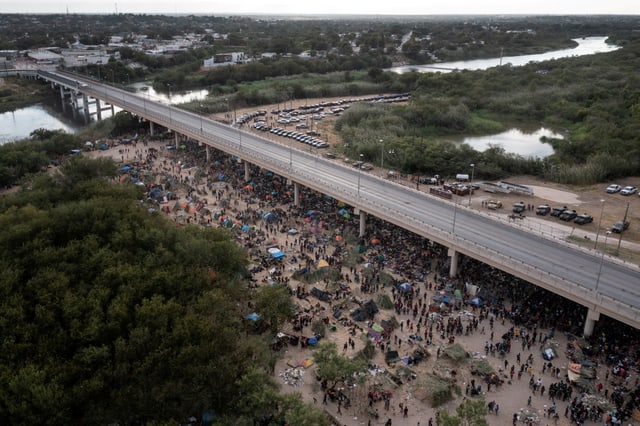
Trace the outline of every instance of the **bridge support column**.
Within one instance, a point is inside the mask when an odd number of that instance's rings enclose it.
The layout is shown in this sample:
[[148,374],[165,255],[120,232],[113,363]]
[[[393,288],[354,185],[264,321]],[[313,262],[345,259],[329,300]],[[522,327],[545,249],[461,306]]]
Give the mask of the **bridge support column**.
[[101,106],[100,101],[97,97],[95,101],[96,103],[96,113],[97,121],[101,121],[102,120],[101,115]]
[[459,256],[456,250],[449,248],[448,253],[451,259],[450,263],[450,267],[449,276],[453,277],[457,276]]
[[149,121],[149,132],[150,136],[154,136],[154,123],[153,121]]
[[248,182],[250,179],[251,178],[250,173],[249,163],[246,161],[244,161],[244,176],[245,182]]
[[359,224],[359,237],[363,237],[365,236],[366,226],[366,219],[367,215],[365,211],[361,210],[359,212],[360,217]]
[[73,91],[71,91],[71,99],[72,113],[74,120],[77,119],[78,111],[78,99],[77,92]]
[[588,337],[592,335],[595,324],[599,319],[600,313],[592,309],[588,309],[588,310],[583,331],[584,337]]
[[299,203],[300,185],[296,182],[293,183],[294,189],[294,204],[295,206],[299,206]]
[[66,109],[65,94],[65,90],[61,85],[59,88],[60,93],[61,101],[63,112],[64,113],[66,114]]
[[85,124],[89,124],[90,120],[89,102],[88,97],[88,96],[84,94],[82,95],[83,103],[83,112]]
[[174,145],[177,153],[178,147],[179,149],[179,136],[177,132],[174,132]]
[[210,147],[207,145],[205,145],[206,160],[208,164],[210,161]]

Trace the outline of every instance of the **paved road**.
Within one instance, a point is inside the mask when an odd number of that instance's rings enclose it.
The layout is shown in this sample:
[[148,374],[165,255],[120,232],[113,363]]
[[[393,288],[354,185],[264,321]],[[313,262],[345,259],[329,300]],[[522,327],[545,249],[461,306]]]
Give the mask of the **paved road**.
[[[637,265],[622,265],[575,246],[528,232],[451,202],[439,199],[348,166],[326,160],[317,153],[294,141],[288,146],[202,117],[122,90],[84,80],[79,91],[105,100],[178,132],[230,153],[286,177],[291,177],[294,181],[334,197],[391,222],[548,289],[635,327],[640,327],[640,270]],[[58,81],[73,87],[66,76]]]

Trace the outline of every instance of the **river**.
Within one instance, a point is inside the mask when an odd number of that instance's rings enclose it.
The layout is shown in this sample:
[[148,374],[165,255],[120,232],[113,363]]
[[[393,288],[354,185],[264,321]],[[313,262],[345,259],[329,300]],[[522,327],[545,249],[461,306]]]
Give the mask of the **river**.
[[610,52],[619,49],[621,46],[611,45],[606,43],[607,37],[586,37],[582,38],[572,39],[579,44],[574,48],[565,49],[539,54],[502,57],[503,58],[480,59],[464,61],[445,62],[439,63],[420,65],[410,65],[390,68],[391,72],[402,73],[411,71],[426,72],[449,72],[455,70],[483,70],[502,65],[521,66],[533,62],[537,62],[568,57]]

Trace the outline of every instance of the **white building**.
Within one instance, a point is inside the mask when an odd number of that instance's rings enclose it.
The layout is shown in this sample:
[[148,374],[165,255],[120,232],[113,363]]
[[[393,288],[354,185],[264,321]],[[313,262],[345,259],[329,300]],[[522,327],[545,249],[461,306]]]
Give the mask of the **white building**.
[[218,54],[210,58],[204,60],[202,65],[206,68],[210,68],[219,66],[232,65],[246,63],[248,59],[244,52],[232,52],[228,53]]

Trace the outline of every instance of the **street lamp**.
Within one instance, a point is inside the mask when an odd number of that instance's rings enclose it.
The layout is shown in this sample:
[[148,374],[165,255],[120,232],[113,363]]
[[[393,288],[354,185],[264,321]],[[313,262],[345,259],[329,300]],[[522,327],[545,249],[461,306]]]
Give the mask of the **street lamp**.
[[595,240],[594,249],[597,249],[597,244],[600,231],[603,214],[605,202],[604,198],[600,200],[601,204],[601,210],[598,224],[596,236]]
[[605,236],[604,247],[603,252],[602,250],[601,260],[598,272],[597,277],[596,283],[594,291],[595,292],[597,293],[599,286],[600,279],[604,260],[604,256],[606,251],[606,246],[608,237],[611,233],[611,231],[607,231]]
[[471,163],[470,166],[472,169],[471,180],[469,186],[469,206],[471,206],[471,197],[473,189],[472,184],[474,179],[475,165],[474,163]]
[[169,111],[170,123],[172,122],[171,109],[171,84],[166,84],[168,85],[169,93],[168,92],[169,100]]
[[357,189],[357,198],[358,206],[360,203],[360,179],[362,163],[363,158],[363,154],[359,154],[360,162],[358,165],[358,170]]
[[200,104],[200,132],[202,135],[203,131],[203,114],[204,108],[203,104]]
[[455,234],[455,229],[457,210],[457,199],[454,199],[454,212],[452,224],[452,234]]

